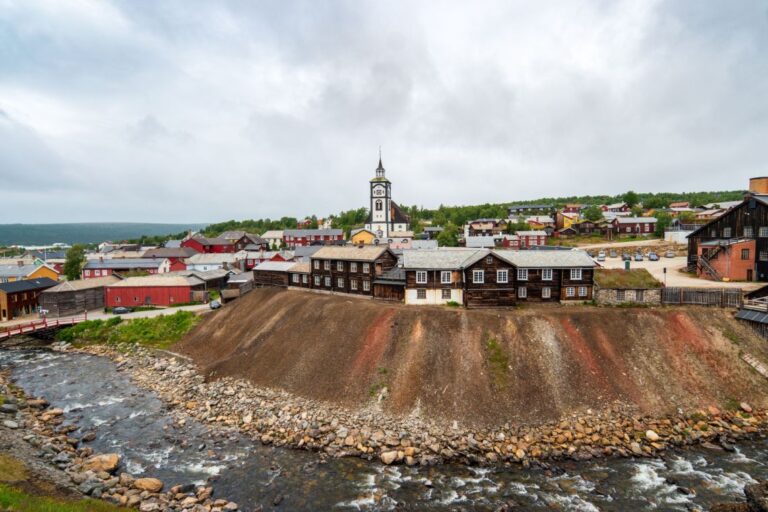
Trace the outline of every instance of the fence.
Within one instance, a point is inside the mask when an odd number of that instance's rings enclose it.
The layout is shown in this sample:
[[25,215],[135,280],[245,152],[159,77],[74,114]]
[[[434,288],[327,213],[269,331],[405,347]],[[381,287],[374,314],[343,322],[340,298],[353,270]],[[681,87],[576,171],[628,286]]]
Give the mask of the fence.
[[738,308],[743,304],[742,291],[739,289],[730,289],[724,288],[720,289],[700,288],[664,288],[662,291],[662,304],[693,305],[697,305]]

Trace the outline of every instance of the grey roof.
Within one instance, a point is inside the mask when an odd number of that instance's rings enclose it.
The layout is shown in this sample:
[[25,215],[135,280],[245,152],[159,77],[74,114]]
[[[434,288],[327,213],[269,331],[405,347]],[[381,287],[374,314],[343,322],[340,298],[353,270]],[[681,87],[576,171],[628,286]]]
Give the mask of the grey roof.
[[267,271],[286,272],[297,263],[295,262],[273,261],[265,261],[254,267],[253,271]]
[[174,275],[189,276],[194,276],[205,282],[206,282],[222,278],[230,274],[236,273],[231,269],[223,269],[219,268],[205,271],[195,270],[186,270],[169,272],[164,274],[166,276]]
[[88,260],[83,268],[86,269],[109,269],[142,268],[157,268],[161,266],[164,260],[165,259],[147,258],[125,258],[122,259]]
[[438,240],[413,240],[411,244],[411,248],[416,250],[433,249],[438,249]]
[[45,278],[41,278],[29,280],[22,280],[6,283],[0,283],[0,291],[7,293],[15,293],[28,291],[32,291],[49,288],[57,285],[57,282],[47,277]]
[[517,267],[526,268],[564,268],[593,267],[597,266],[596,262],[583,250],[560,251],[539,251],[517,250],[496,250],[495,254]]
[[616,217],[616,221],[620,224],[635,224],[654,223],[658,222],[656,218],[650,217]]
[[324,236],[334,236],[343,235],[343,230],[339,229],[288,229],[283,231],[284,237],[292,236],[293,237]]
[[403,267],[407,270],[442,270],[459,269],[473,263],[490,252],[485,249],[455,248],[439,248],[431,250],[405,250],[402,257]]
[[23,265],[13,264],[7,264],[5,265],[0,265],[0,277],[10,278],[8,277],[21,278],[26,277],[42,265],[28,264]]
[[336,260],[363,261],[373,262],[382,256],[389,248],[385,245],[364,245],[360,246],[324,246],[313,255],[312,258]]
[[380,276],[374,280],[374,283],[396,285],[400,285],[405,286],[406,280],[405,269],[399,267],[395,267],[385,272]]
[[735,314],[735,318],[763,324],[768,324],[768,313],[757,311],[745,309],[741,309]]
[[187,258],[197,254],[197,251],[192,248],[186,247],[171,248],[169,247],[161,247],[147,250],[143,255],[144,258]]
[[234,274],[230,275],[227,282],[230,283],[245,283],[251,281],[253,281],[254,277],[252,272],[247,272],[239,274]]
[[510,210],[533,209],[553,209],[555,205],[549,204],[520,204],[516,205],[512,205],[507,208]]
[[542,230],[529,230],[527,231],[517,231],[514,233],[518,236],[547,236],[546,232]]
[[182,240],[169,240],[164,243],[164,247],[167,248],[177,248],[181,247]]
[[492,248],[496,246],[496,241],[497,237],[491,236],[467,236],[465,239],[465,246],[468,248]]
[[109,275],[111,276],[89,279],[81,279],[70,281],[65,281],[58,284],[58,285],[47,290],[43,293],[63,293],[75,291],[79,291],[88,289],[101,288],[107,285],[113,284],[121,279],[115,275]]

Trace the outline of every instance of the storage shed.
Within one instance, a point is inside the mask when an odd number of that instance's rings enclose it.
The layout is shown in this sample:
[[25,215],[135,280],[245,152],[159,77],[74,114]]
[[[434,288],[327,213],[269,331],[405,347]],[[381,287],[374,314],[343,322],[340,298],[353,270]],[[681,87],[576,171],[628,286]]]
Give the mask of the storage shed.
[[40,308],[47,311],[47,316],[54,317],[77,315],[92,310],[105,308],[105,287],[121,281],[116,275],[107,277],[63,282],[42,292],[39,297]]

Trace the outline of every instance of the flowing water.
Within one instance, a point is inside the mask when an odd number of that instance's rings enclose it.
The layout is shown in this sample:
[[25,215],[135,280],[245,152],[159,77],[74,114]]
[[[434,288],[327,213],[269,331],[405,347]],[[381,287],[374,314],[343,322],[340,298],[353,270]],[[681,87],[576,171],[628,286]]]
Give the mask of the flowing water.
[[0,367],[11,367],[14,380],[30,395],[41,396],[65,410],[67,421],[80,427],[79,433],[94,431],[98,436],[91,444],[97,452],[119,452],[128,473],[157,477],[167,484],[212,482],[217,495],[236,501],[246,511],[263,504],[264,510],[308,511],[329,510],[393,510],[399,505],[408,510],[494,510],[504,504],[516,504],[523,510],[641,511],[646,510],[682,511],[707,508],[717,502],[743,500],[743,485],[768,477],[768,440],[741,444],[735,453],[700,449],[676,452],[662,459],[613,459],[553,465],[550,470],[494,469],[453,466],[422,467],[386,466],[357,459],[334,459],[323,463],[315,453],[263,446],[233,431],[223,432],[190,420],[183,428],[174,424],[165,405],[155,394],[136,387],[125,374],[119,373],[109,359],[95,356],[35,350],[0,351]]

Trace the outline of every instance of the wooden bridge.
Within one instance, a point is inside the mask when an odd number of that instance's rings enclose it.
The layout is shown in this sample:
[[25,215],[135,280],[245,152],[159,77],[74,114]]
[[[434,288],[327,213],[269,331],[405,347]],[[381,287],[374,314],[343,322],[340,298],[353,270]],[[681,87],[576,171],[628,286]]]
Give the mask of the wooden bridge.
[[0,327],[0,342],[10,339],[11,337],[45,331],[50,331],[77,324],[87,320],[87,313],[85,314],[71,317],[52,319],[45,318],[27,323],[22,323],[7,327]]

